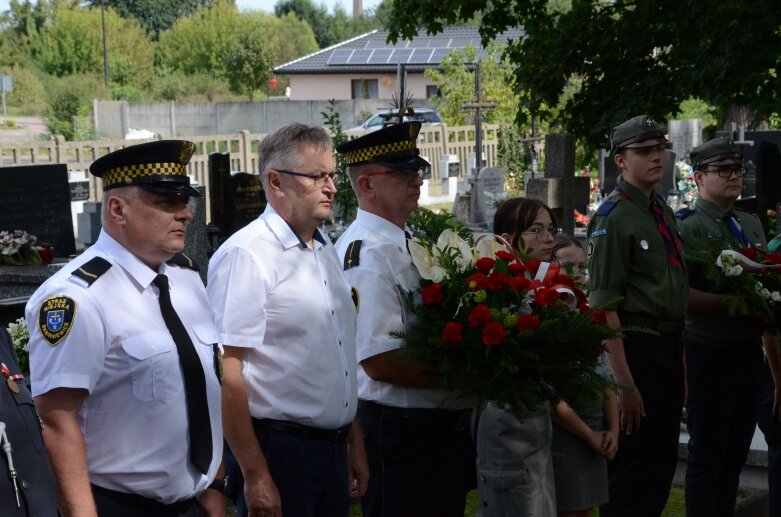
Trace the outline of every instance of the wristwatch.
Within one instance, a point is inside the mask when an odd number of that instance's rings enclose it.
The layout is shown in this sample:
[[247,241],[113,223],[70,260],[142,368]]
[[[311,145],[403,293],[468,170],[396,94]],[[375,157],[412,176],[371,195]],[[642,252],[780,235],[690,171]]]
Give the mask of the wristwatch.
[[228,482],[229,477],[227,475],[221,479],[216,477],[208,487],[209,489],[213,489],[218,491],[223,494],[227,494],[227,490]]

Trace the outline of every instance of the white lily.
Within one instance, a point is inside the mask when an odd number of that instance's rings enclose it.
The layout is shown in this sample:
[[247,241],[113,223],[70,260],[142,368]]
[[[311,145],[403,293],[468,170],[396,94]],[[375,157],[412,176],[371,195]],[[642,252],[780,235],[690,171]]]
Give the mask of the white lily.
[[458,251],[458,254],[455,254],[455,260],[458,265],[460,271],[463,272],[473,264],[473,259],[471,247],[465,240],[459,237],[457,233],[452,230],[448,229],[442,232],[438,238],[434,255],[438,259],[441,254],[449,248]]
[[446,277],[445,270],[439,266],[438,259],[438,253],[435,249],[436,257],[422,244],[416,239],[408,240],[410,254],[413,262],[422,278],[436,282],[440,282]]

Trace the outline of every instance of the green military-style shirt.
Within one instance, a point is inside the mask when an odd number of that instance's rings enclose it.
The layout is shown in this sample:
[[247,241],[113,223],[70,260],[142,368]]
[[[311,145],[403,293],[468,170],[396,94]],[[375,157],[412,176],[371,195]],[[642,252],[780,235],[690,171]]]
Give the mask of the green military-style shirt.
[[[589,300],[593,306],[605,306],[610,309],[638,314],[653,318],[669,320],[683,320],[688,302],[688,276],[683,264],[676,267],[670,264],[663,239],[651,210],[651,199],[634,186],[621,179],[618,187],[603,202],[595,215],[591,219],[588,230],[590,287]],[[675,239],[681,240],[675,219],[670,208],[662,199],[657,197]]]
[[[682,210],[678,213],[680,230],[687,248],[692,251],[687,262],[690,275],[691,287],[704,292],[720,294],[727,294],[722,286],[706,279],[705,266],[701,261],[690,260],[703,251],[712,250],[715,254],[721,249],[738,249],[743,247],[731,234],[723,218],[725,212],[713,203],[697,198],[693,210]],[[762,328],[750,317],[727,317],[723,311],[714,313],[689,313],[686,318],[686,338],[692,341],[703,344],[725,344],[756,340],[762,335]],[[732,213],[740,225],[751,247],[766,251],[766,240],[762,226],[756,215],[739,209],[733,209]]]

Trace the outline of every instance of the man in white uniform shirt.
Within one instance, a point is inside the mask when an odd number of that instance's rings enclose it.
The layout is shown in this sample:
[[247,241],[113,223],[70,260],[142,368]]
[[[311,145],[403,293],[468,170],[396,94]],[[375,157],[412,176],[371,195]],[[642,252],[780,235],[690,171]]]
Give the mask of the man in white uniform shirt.
[[103,228],[96,243],[49,279],[33,294],[25,310],[30,334],[30,359],[33,393],[45,427],[43,434],[57,483],[59,512],[63,515],[94,516],[177,516],[224,515],[223,480],[214,478],[221,469],[222,439],[220,412],[219,345],[205,289],[193,263],[183,254],[185,229],[193,215],[186,205],[190,197],[201,195],[190,185],[185,168],[195,148],[191,142],[169,140],[142,144],[115,151],[92,163],[90,173],[103,179]]
[[230,237],[211,258],[207,292],[215,310],[220,341],[225,345],[225,379],[223,390],[225,436],[244,477],[244,489],[236,504],[240,514],[295,516],[347,516],[350,498],[362,496],[369,476],[360,428],[355,418],[356,406],[355,306],[333,245],[317,228],[329,215],[338,180],[329,134],[320,128],[291,123],[268,135],[259,145],[259,168],[268,204],[263,215]]
[[359,208],[356,219],[339,239],[336,246],[359,307],[357,329],[358,360],[361,365],[358,375],[359,415],[372,475],[366,495],[362,501],[364,516],[401,516],[442,517],[463,516],[466,493],[473,481],[475,465],[470,450],[469,421],[470,403],[441,388],[438,380],[421,372],[414,362],[399,354],[404,342],[390,333],[402,331],[413,316],[405,307],[401,290],[412,291],[418,288],[420,279],[406,247],[405,229],[407,218],[417,208],[422,180],[421,169],[429,164],[420,157],[416,144],[421,123],[411,122],[387,126],[380,130],[342,144],[337,150],[346,155],[350,180],[358,198]]

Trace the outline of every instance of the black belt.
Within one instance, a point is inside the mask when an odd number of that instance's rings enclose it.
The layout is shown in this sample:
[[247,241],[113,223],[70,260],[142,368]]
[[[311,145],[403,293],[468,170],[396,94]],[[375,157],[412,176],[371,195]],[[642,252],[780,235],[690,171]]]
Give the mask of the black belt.
[[136,494],[120,492],[91,484],[91,488],[94,495],[99,514],[106,515],[121,513],[121,510],[132,510],[139,515],[158,516],[173,516],[186,514],[200,505],[196,499],[192,498],[168,504]]
[[349,433],[351,425],[346,425],[342,427],[332,430],[308,426],[294,422],[269,419],[257,419],[253,417],[252,420],[255,431],[262,430],[280,433],[307,439],[321,441],[338,442],[345,441]]
[[450,410],[438,408],[409,408],[390,406],[379,404],[372,401],[358,400],[358,410],[380,416],[388,416],[392,417],[425,420],[452,421],[458,423],[467,421],[471,415],[471,409],[461,410]]
[[685,319],[676,320],[664,319],[635,313],[623,312],[618,313],[621,324],[641,327],[662,333],[682,333],[685,327]]

